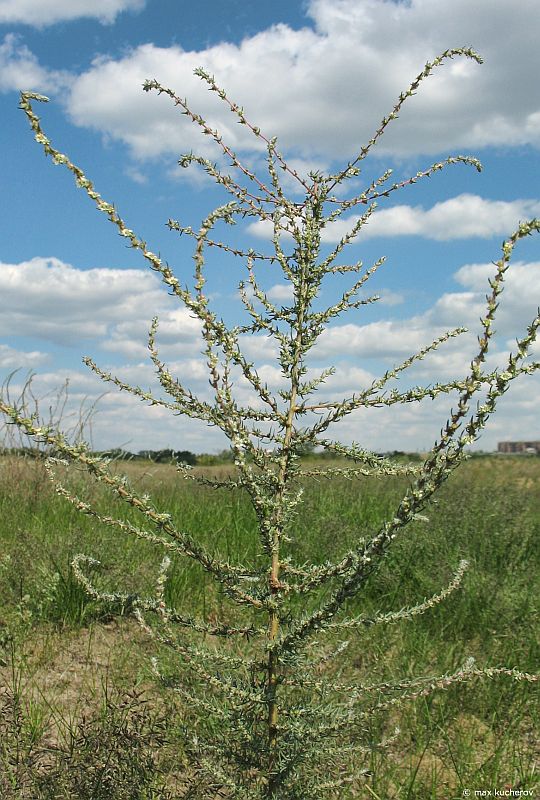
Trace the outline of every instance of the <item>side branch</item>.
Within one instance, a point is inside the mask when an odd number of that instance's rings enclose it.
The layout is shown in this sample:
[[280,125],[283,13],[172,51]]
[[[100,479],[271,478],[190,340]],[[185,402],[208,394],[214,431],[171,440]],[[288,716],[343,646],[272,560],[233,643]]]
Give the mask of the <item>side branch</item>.
[[[228,592],[241,603],[246,603],[258,608],[266,607],[265,602],[237,588],[233,582],[241,578],[243,570],[217,561],[200,545],[195,542],[190,535],[177,529],[172,523],[171,515],[161,513],[151,506],[148,498],[138,495],[130,489],[125,478],[116,477],[106,470],[102,459],[93,457],[89,454],[88,445],[83,442],[71,446],[61,434],[46,426],[37,426],[34,420],[25,417],[14,407],[7,404],[0,398],[0,409],[8,418],[28,435],[51,446],[68,458],[82,464],[97,481],[103,483],[113,490],[121,499],[139,511],[161,532],[170,538],[184,554],[200,563],[202,567],[218,580],[225,575]],[[71,499],[68,492],[59,487],[66,498]],[[93,513],[89,506],[84,513]],[[117,524],[111,519],[110,524]]]
[[[415,363],[421,360],[428,354],[436,350],[441,344],[466,332],[466,328],[461,327],[445,333],[398,365],[387,371],[382,377],[375,380],[369,388],[350,398],[339,402],[330,402],[303,406],[303,411],[317,411],[325,409],[332,409],[333,413],[321,424],[321,430],[325,429],[331,424],[352,411],[358,408],[370,405],[389,405],[393,402],[402,402],[420,399],[424,396],[434,396],[442,392],[446,392],[459,387],[459,382],[457,381],[446,384],[438,384],[433,387],[415,387],[407,392],[401,393],[395,391],[396,399],[389,402],[383,395],[372,398],[374,394],[382,389],[390,380],[395,378]],[[412,392],[416,396],[410,396]]]
[[381,558],[397,535],[424,509],[433,495],[464,457],[464,447],[475,441],[494,409],[498,400],[506,391],[511,381],[519,375],[520,362],[526,357],[540,327],[540,312],[529,327],[526,334],[518,343],[517,355],[509,357],[508,368],[505,372],[498,373],[490,386],[486,402],[478,408],[476,416],[472,418],[461,435],[457,437],[463,419],[468,411],[470,399],[478,389],[481,376],[480,366],[485,360],[492,335],[492,320],[498,304],[497,299],[503,289],[503,282],[514,248],[519,240],[540,230],[540,220],[534,219],[520,225],[511,237],[503,243],[502,257],[496,264],[497,272],[495,278],[489,281],[492,291],[487,297],[487,316],[481,320],[484,335],[479,337],[479,354],[471,361],[470,374],[459,400],[457,408],[425,463],[421,474],[405,495],[391,521],[384,524],[379,532],[367,543],[346,557],[340,565],[332,570],[332,576],[341,577],[341,585],[318,610],[306,619],[298,623],[276,646],[280,653],[292,649],[314,632],[326,626],[347,600],[355,595],[368,576],[372,574]]
[[232,628],[225,625],[211,625],[202,621],[189,616],[180,615],[173,609],[167,608],[164,603],[160,583],[163,584],[166,577],[166,570],[170,563],[168,559],[164,559],[158,579],[158,595],[155,599],[143,598],[136,595],[121,592],[109,593],[98,590],[84,572],[81,565],[85,563],[91,567],[99,567],[101,562],[89,556],[78,554],[73,557],[71,564],[76,578],[89,596],[101,602],[119,604],[125,609],[156,613],[166,618],[168,622],[202,633],[213,636],[224,637],[239,635],[247,638],[265,632],[261,629],[256,629],[252,626],[241,628]]
[[[277,199],[272,191],[250,170],[240,161],[232,149],[224,142],[222,137],[218,131],[211,128],[200,115],[192,112],[187,103],[187,100],[181,98],[172,90],[161,85],[156,79],[144,81],[143,90],[147,92],[155,90],[160,94],[166,94],[172,99],[175,105],[183,109],[183,113],[202,129],[203,133],[211,137],[221,149],[224,154],[231,160],[232,164],[242,172],[251,182],[255,183],[264,194],[266,199],[277,201]],[[205,74],[202,70],[197,70],[196,74]]]
[[441,162],[436,162],[426,169],[418,172],[413,176],[393,184],[385,189],[378,188],[387,181],[392,173],[392,170],[387,170],[384,174],[374,181],[359,195],[347,200],[339,200],[335,198],[328,198],[328,202],[336,203],[339,207],[327,218],[330,223],[338,218],[347,210],[361,204],[366,204],[382,197],[387,198],[391,193],[416,183],[423,179],[427,178],[451,165],[458,164],[463,164],[474,167],[480,173],[483,168],[481,163],[476,157],[459,155],[449,157]]
[[345,169],[335,175],[329,177],[328,193],[345,179],[359,173],[356,165],[366,158],[372,148],[382,136],[390,123],[398,118],[401,108],[406,100],[415,94],[421,83],[425,79],[443,62],[456,56],[464,56],[473,60],[479,64],[483,63],[482,59],[472,48],[458,48],[446,50],[431,62],[427,62],[424,68],[409,86],[408,90],[400,95],[391,113],[382,120],[378,129],[367,145],[363,147],[357,157],[349,163]]
[[409,620],[416,616],[421,615],[431,608],[439,604],[460,587],[465,573],[469,566],[469,562],[462,560],[451,582],[440,592],[431,596],[415,606],[409,607],[405,607],[396,612],[390,612],[372,617],[359,616],[359,617],[346,619],[339,622],[331,622],[326,626],[326,630],[347,629],[365,627],[369,627],[379,624],[390,624],[404,620]]
[[267,147],[273,154],[282,169],[290,174],[304,189],[308,193],[312,191],[312,187],[305,181],[301,177],[298,172],[288,165],[281,154],[275,149],[276,139],[268,139],[261,131],[259,127],[250,123],[245,116],[243,109],[236,104],[230,101],[225,91],[217,85],[214,77],[201,68],[197,68],[194,73],[209,85],[211,90],[217,93],[220,98],[228,105],[232,113],[236,115],[240,123],[250,129],[256,138],[260,139],[266,143]]

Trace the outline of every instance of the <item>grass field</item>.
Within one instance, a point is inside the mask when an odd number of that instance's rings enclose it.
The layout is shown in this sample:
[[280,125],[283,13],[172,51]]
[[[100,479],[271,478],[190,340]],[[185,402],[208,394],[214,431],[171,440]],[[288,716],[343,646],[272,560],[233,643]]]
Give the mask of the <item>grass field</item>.
[[[173,692],[155,682],[148,662],[156,647],[122,608],[107,608],[86,597],[71,573],[70,559],[80,552],[99,558],[103,565],[99,579],[103,587],[143,593],[152,586],[163,554],[146,543],[127,538],[82,516],[53,491],[39,462],[5,457],[0,462],[0,692],[0,793],[3,798],[64,798],[146,800],[180,796],[185,763],[181,742],[184,729],[191,726],[190,712]],[[375,682],[455,671],[471,654],[480,666],[506,666],[539,673],[538,602],[540,595],[540,457],[471,458],[445,485],[425,522],[409,529],[348,611],[389,611],[417,603],[446,585],[462,557],[471,563],[462,588],[443,603],[412,621],[372,628],[353,639],[342,667],[348,680]],[[537,791],[540,748],[534,721],[540,717],[537,685],[500,678],[455,686],[392,711],[392,718],[372,722],[386,731],[398,724],[402,734],[385,754],[372,753],[369,778],[356,794],[341,796],[395,800],[451,800],[486,790],[506,790],[509,796],[533,796]],[[291,552],[297,560],[321,562],[346,550],[361,536],[370,533],[394,508],[404,479],[348,481],[337,478],[308,482]],[[242,494],[207,490],[180,478],[171,466],[129,463],[122,466],[138,487],[152,494],[161,509],[169,511],[180,526],[200,536],[211,548],[233,560],[256,554],[255,517]],[[180,562],[174,563],[166,590],[170,605],[214,619],[231,620],[229,607],[198,570]],[[79,492],[105,509],[122,509],[82,476],[74,476]]]

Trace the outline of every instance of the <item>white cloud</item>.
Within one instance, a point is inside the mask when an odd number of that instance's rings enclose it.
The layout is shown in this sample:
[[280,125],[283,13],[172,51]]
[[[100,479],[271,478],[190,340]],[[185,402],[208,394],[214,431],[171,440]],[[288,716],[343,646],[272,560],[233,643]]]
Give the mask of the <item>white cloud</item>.
[[403,294],[387,289],[383,289],[378,292],[379,298],[379,304],[389,306],[394,306],[399,305],[405,302],[405,298]]
[[0,264],[0,335],[36,336],[60,344],[73,344],[83,339],[108,337],[104,345],[108,349],[122,351],[124,342],[131,342],[143,346],[151,317],[156,313],[162,318],[161,337],[183,344],[192,340],[198,329],[185,309],[178,309],[174,299],[168,296],[156,275],[146,270],[104,268],[78,269],[55,258],[36,257],[28,261],[17,264]]
[[[72,121],[125,143],[138,160],[193,150],[215,158],[217,151],[167,98],[141,92],[143,80],[154,77],[172,88],[212,125],[217,126],[231,147],[259,155],[265,150],[192,72],[198,65],[207,69],[267,135],[278,135],[281,149],[290,153],[290,163],[304,174],[309,169],[326,168],[332,160],[352,157],[368,141],[403,89],[418,74],[426,60],[447,49],[471,41],[486,59],[483,66],[457,59],[442,66],[409,101],[374,150],[385,157],[429,154],[494,145],[540,145],[540,94],[530,76],[540,69],[540,53],[532,20],[537,12],[537,0],[493,6],[492,0],[477,0],[472,9],[469,0],[412,0],[404,4],[381,0],[311,0],[306,9],[315,27],[293,30],[285,24],[274,25],[235,44],[225,42],[197,51],[145,43],[120,56],[99,56],[78,76],[49,69],[11,35],[6,38],[0,60],[2,89],[25,88],[51,92],[71,84],[64,100]],[[0,22],[24,21],[37,26],[88,15],[110,23],[120,11],[141,9],[144,0],[0,0]]]
[[[24,263],[0,265],[0,328],[5,335],[30,335],[65,345],[85,338],[105,351],[126,357],[123,366],[110,366],[97,356],[98,365],[135,385],[154,388],[157,381],[145,347],[150,313],[159,312],[158,346],[173,375],[203,398],[211,398],[205,359],[201,355],[200,324],[168,296],[153,273],[142,270],[99,269],[79,270],[54,258],[36,258]],[[398,386],[428,383],[463,376],[477,347],[478,319],[484,313],[488,279],[495,271],[493,264],[465,264],[454,275],[457,290],[443,294],[424,314],[404,319],[389,318],[368,324],[333,325],[322,335],[310,361],[309,379],[318,371],[314,364],[336,364],[338,370],[321,388],[320,399],[336,399],[364,388],[378,375],[420,349],[445,330],[466,323],[472,332],[449,342],[401,377]],[[37,388],[51,392],[68,376],[70,383],[70,413],[76,414],[79,403],[93,401],[105,390],[93,428],[96,447],[124,446],[136,449],[166,447],[213,451],[226,444],[215,431],[145,406],[100,380],[89,371],[57,370],[37,376]],[[417,409],[392,409],[352,415],[337,429],[343,440],[358,439],[377,450],[425,447],[436,437],[452,403],[451,397],[434,404],[429,400]],[[508,270],[496,324],[497,338],[487,368],[505,363],[506,352],[514,346],[511,337],[522,334],[535,313],[540,295],[540,262],[513,262]],[[520,438],[525,430],[534,430],[539,411],[538,377],[512,392],[515,402],[502,406],[501,416],[484,442],[487,448],[503,438]],[[240,337],[243,351],[259,365],[259,375],[274,389],[284,387],[284,378],[275,361],[276,345],[261,335]],[[42,348],[25,353],[0,345],[0,366],[7,370],[18,366],[37,367],[48,358]],[[239,402],[259,405],[246,381],[234,375],[234,392]],[[270,291],[277,295],[286,294],[283,284],[275,284]]]
[[[152,316],[157,315],[159,320],[156,342],[160,356],[173,368],[177,363],[181,372],[191,378],[201,379],[200,366],[204,362],[197,358],[204,348],[200,322],[174,298],[168,295],[155,274],[149,271],[132,269],[97,268],[82,270],[53,257],[37,257],[18,264],[0,264],[0,336],[32,336],[61,345],[88,347],[93,341],[103,351],[120,355],[132,362],[149,362],[148,331]],[[277,354],[275,343],[264,336],[241,336],[242,352],[259,363],[271,362]],[[279,294],[287,293],[283,284],[273,288]]]
[[[500,336],[507,337],[524,333],[527,326],[535,316],[540,302],[540,262],[527,262],[517,261],[511,263],[504,281],[504,288],[497,311],[495,327]],[[458,324],[460,319],[464,324],[477,328],[479,315],[484,316],[486,305],[485,296],[490,290],[488,279],[494,277],[496,271],[493,264],[469,264],[461,267],[454,275],[455,280],[464,287],[466,291],[445,294],[436,302],[431,312],[432,318],[444,325]]]
[[[348,365],[363,363],[376,364],[381,372],[402,361],[425,346],[448,330],[465,325],[470,331],[448,341],[415,365],[399,379],[405,384],[412,382],[427,383],[451,380],[466,375],[471,360],[478,351],[477,336],[482,330],[478,319],[486,314],[486,294],[490,291],[488,281],[496,272],[493,264],[466,264],[453,275],[464,291],[444,293],[424,314],[402,319],[383,319],[363,326],[353,323],[331,326],[324,331],[312,352],[312,357],[323,363],[338,363],[342,375],[347,373]],[[487,369],[491,370],[505,365],[508,353],[515,350],[515,339],[524,335],[529,324],[536,315],[540,294],[540,262],[514,262],[507,273],[494,328],[495,334],[487,361]],[[531,349],[532,356],[537,359],[540,349],[538,342]],[[532,405],[539,407],[536,399]]]
[[[472,194],[462,194],[448,200],[436,203],[431,209],[425,210],[421,206],[415,207],[401,205],[375,212],[360,235],[363,239],[377,236],[418,235],[440,241],[474,237],[488,237],[496,235],[503,235],[514,230],[520,220],[531,218],[540,213],[540,200],[521,200],[509,201],[487,200]],[[333,230],[330,235],[335,237]]]
[[[154,274],[143,270],[102,268],[80,270],[57,259],[37,257],[21,264],[0,264],[0,332],[5,335],[34,336],[60,344],[73,344],[84,339],[99,341],[101,349],[139,360],[147,359],[147,333],[151,315],[157,313],[159,317],[157,344],[169,362],[196,357],[202,346],[200,323],[183,307],[167,294]],[[407,319],[383,319],[363,326],[352,323],[331,326],[321,335],[314,354],[319,360],[346,355],[359,358],[402,357],[416,351],[445,329],[465,324],[476,330],[479,317],[485,312],[485,295],[489,288],[487,279],[495,273],[493,264],[469,264],[459,268],[454,277],[464,290],[444,293],[425,314]],[[497,330],[501,337],[507,338],[525,328],[535,313],[540,293],[540,262],[514,262],[508,270],[497,319]],[[277,354],[275,343],[265,336],[241,336],[241,348],[259,363],[271,364]],[[291,290],[284,284],[276,284],[269,291],[274,300],[289,299]],[[401,295],[383,289],[381,293],[389,308],[404,301]]]
[[[167,367],[172,376],[180,381],[182,385],[198,392],[199,396],[203,396],[208,399],[210,390],[208,380],[208,369],[203,358],[190,357],[167,361]],[[133,361],[115,367],[99,364],[105,371],[109,371],[131,386],[146,386],[157,396],[167,396],[159,385],[154,366],[148,357],[139,362]],[[117,390],[113,388],[113,393]]]
[[200,51],[185,51],[176,45],[164,48],[147,43],[118,58],[102,57],[75,79],[67,105],[75,123],[92,127],[126,143],[136,157],[145,158],[163,154],[179,154],[193,147],[208,153],[207,142],[165,97],[147,97],[140,91],[143,80],[153,77],[188,97],[192,107],[213,125],[218,124],[225,140],[235,147],[260,151],[260,146],[198,79],[193,79],[192,70],[201,64],[226,88],[230,97],[244,106],[247,116],[269,135],[278,135],[281,147],[306,164],[324,164],[335,158],[351,157],[369,139],[402,90],[418,74],[426,60],[447,48],[472,42],[485,58],[485,66],[459,60],[448,63],[429,78],[406,106],[375,149],[379,154],[399,156],[496,145],[540,144],[540,96],[529,76],[538,71],[540,56],[533,19],[537,12],[537,0],[494,6],[492,0],[477,0],[472,8],[468,0],[416,0],[400,4],[383,0],[311,0],[307,8],[315,27],[296,30],[280,23],[245,39],[238,45],[224,42]]
[[294,295],[294,292],[292,284],[276,284],[269,289],[266,293],[267,297],[271,300],[280,301],[288,301],[292,299]]
[[[71,118],[76,124],[93,128],[126,143],[134,155],[140,158],[151,158],[164,153],[182,154],[194,148],[206,155],[215,156],[216,152],[207,138],[203,143],[197,129],[186,120],[166,97],[158,97],[156,93],[143,94],[142,85],[147,78],[158,77],[164,82],[177,86],[180,92],[194,98],[198,111],[212,124],[216,124],[215,103],[192,73],[198,64],[197,55],[191,52],[184,52],[177,46],[162,48],[145,43],[120,60],[101,58],[96,60],[88,71],[77,77],[68,100],[68,108]],[[232,146],[238,146],[239,140],[232,120],[223,132]],[[99,95],[94,96],[99,84]]]
[[128,10],[137,11],[143,8],[146,0],[0,0],[0,23],[23,24],[39,27],[51,25],[59,22],[75,20],[81,18],[91,18],[96,19],[103,23],[112,23],[121,12]]
[[[512,201],[489,200],[473,194],[465,193],[438,203],[426,210],[421,206],[400,205],[376,211],[362,228],[357,239],[364,241],[370,238],[416,235],[440,241],[477,237],[482,238],[508,234],[515,229],[519,221],[540,215],[540,201],[531,199],[520,199]],[[329,224],[323,231],[322,240],[327,243],[336,243],[352,229],[360,216],[352,215]],[[247,232],[260,238],[270,239],[273,234],[272,224],[265,221],[258,221],[247,226]]]
[[53,92],[69,84],[71,77],[67,72],[58,70],[50,70],[42,66],[34,54],[21,42],[19,37],[13,34],[7,34],[0,46],[0,91],[23,90],[31,90],[45,92]]
[[[528,296],[540,296],[540,262],[532,262],[514,261],[509,267],[506,273],[505,283],[507,287],[504,292],[507,299],[509,294],[517,295],[524,299]],[[494,265],[490,263],[475,263],[463,265],[454,275],[455,280],[460,284],[473,290],[481,292],[485,290],[488,279],[494,275]]]
[[0,330],[4,335],[37,336],[59,343],[65,343],[74,337],[81,338],[105,336],[110,325],[118,319],[133,319],[146,318],[154,305],[163,306],[166,295],[155,275],[141,270],[99,268],[80,270],[55,258],[36,257],[18,264],[0,264],[0,303],[1,307]]
[[[447,330],[462,326],[468,327],[471,332],[446,343],[436,354],[430,355],[428,369],[438,362],[441,368],[450,357],[457,359],[453,365],[462,364],[472,356],[471,346],[476,346],[476,334],[480,333],[479,318],[486,315],[486,295],[490,290],[488,279],[493,277],[496,271],[493,264],[466,264],[455,273],[454,278],[464,287],[464,291],[444,293],[424,314],[401,320],[381,320],[364,325],[350,324],[330,326],[323,332],[313,352],[318,359],[332,359],[339,355],[358,358],[402,358],[416,352]],[[540,296],[540,262],[516,262],[511,264],[506,276],[494,327],[498,337],[498,348],[512,336],[522,336],[536,314]]]
[[[349,362],[336,363],[336,370],[334,374],[328,377],[322,385],[318,397],[323,399],[336,397],[336,395],[345,397],[366,388],[373,382],[375,375],[364,368],[352,366]],[[313,377],[318,371],[313,369],[308,377]]]
[[[127,394],[116,391],[114,387],[97,404],[97,410],[87,434],[96,448],[104,449],[122,446],[133,451],[164,448],[187,449],[197,452],[215,452],[227,446],[227,441],[219,431],[194,420],[175,416],[157,407],[150,407]],[[450,395],[419,404],[362,410],[349,415],[328,433],[345,442],[356,441],[379,452],[396,449],[413,450],[429,448],[437,437],[455,402]],[[491,420],[478,446],[495,450],[498,441],[523,438],[538,430],[540,387],[540,375],[519,380],[500,402],[500,410]],[[107,388],[92,373],[70,370],[61,370],[35,375],[33,386],[36,397],[53,397],[65,379],[69,379],[69,401],[65,411],[63,428],[67,428],[78,419],[81,403],[87,409]],[[347,396],[368,385],[372,379],[371,373],[359,367],[352,367],[345,361],[338,365],[338,373],[329,379],[319,399]],[[116,371],[126,380],[132,380],[139,385],[151,380],[151,372],[146,364],[124,366]],[[264,376],[279,381],[279,374],[268,371]],[[238,391],[241,401],[249,392]],[[13,385],[12,397],[16,396],[17,386]],[[47,408],[50,400],[39,407]]]
[[[170,310],[161,310],[158,315],[159,323],[156,343],[160,354],[164,354],[168,357],[175,357],[179,351],[184,354],[198,352],[202,349],[201,327],[200,323],[192,317],[187,309],[181,307]],[[148,334],[149,320],[139,313],[133,319],[115,324],[112,328],[108,337],[102,344],[102,349],[123,354],[130,359],[137,358],[149,358],[147,346],[148,342]],[[161,297],[161,305],[165,298]],[[155,306],[152,313],[157,310]]]
[[50,361],[50,356],[46,353],[39,351],[32,351],[26,352],[18,350],[4,344],[0,344],[0,368],[5,369],[12,369],[36,367]]
[[126,175],[132,180],[136,183],[140,185],[144,185],[148,182],[148,178],[146,174],[133,165],[127,165],[124,171]]
[[[67,380],[66,405],[61,404],[63,414],[55,413],[50,421],[68,432],[76,426],[79,419],[95,404],[95,411],[84,431],[85,438],[97,449],[110,449],[122,446],[135,452],[142,449],[156,450],[161,448],[188,449],[197,452],[222,450],[226,445],[224,437],[214,429],[210,431],[206,425],[193,420],[176,416],[157,406],[152,407],[129,394],[104,383],[89,370],[58,370],[35,374],[32,381],[32,391],[40,411],[49,421],[48,412],[57,397],[61,396]],[[147,364],[131,364],[112,370],[124,379],[139,385],[152,382],[152,371]],[[15,380],[10,383],[10,396],[15,399],[19,396],[24,384]]]
[[260,335],[244,335],[239,337],[240,348],[247,358],[254,360],[273,363],[278,356],[279,350],[276,341],[268,336]]
[[339,356],[347,356],[357,358],[373,358],[388,357],[405,358],[430,342],[430,327],[420,318],[399,321],[383,320],[363,325],[358,325],[353,323],[330,326],[322,333],[313,351],[313,357],[332,360]]

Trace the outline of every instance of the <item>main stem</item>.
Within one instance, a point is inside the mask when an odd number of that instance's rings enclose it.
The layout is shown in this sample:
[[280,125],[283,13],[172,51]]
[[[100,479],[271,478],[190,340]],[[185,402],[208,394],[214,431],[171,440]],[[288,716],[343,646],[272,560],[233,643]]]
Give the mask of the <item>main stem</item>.
[[[296,409],[298,379],[297,371],[294,367],[291,376],[292,386],[283,444],[283,456],[279,473],[279,488],[276,500],[276,517],[273,534],[271,567],[269,579],[269,588],[272,598],[276,597],[280,588],[279,576],[280,572],[280,543],[283,521],[282,517],[286,478],[288,472],[290,457],[290,446],[292,438],[294,418]],[[268,658],[268,678],[267,682],[268,704],[268,735],[269,767],[268,796],[269,800],[274,800],[277,796],[276,792],[279,787],[279,777],[276,770],[277,762],[277,741],[278,705],[277,700],[278,656],[275,650],[271,649]],[[279,615],[277,606],[270,611],[268,636],[270,645],[274,644],[279,631]]]
[[[283,452],[279,470],[272,543],[272,556],[269,580],[269,589],[271,597],[276,599],[280,589],[280,542],[285,520],[283,512],[291,458],[291,446],[293,435],[300,377],[303,331],[307,300],[306,293],[306,270],[311,254],[309,231],[303,245],[307,245],[302,257],[303,248],[299,246],[300,270],[300,279],[298,289],[298,312],[296,322],[296,332],[291,370],[291,390],[287,415],[285,423],[283,443]],[[269,755],[267,800],[277,800],[280,780],[277,768],[278,742],[278,709],[277,696],[278,674],[278,655],[274,649],[270,649],[268,658],[267,677],[268,719],[268,749]],[[276,641],[279,630],[279,615],[277,601],[269,614],[269,625],[268,636],[270,647]]]

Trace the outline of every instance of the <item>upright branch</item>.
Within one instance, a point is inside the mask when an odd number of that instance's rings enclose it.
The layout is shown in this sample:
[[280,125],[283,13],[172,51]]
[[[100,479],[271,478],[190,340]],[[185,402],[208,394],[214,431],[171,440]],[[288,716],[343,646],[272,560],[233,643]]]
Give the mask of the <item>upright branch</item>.
[[[462,327],[447,331],[346,398],[315,397],[335,368],[329,366],[314,374],[307,360],[329,322],[378,298],[360,293],[384,262],[382,257],[366,270],[361,261],[345,265],[338,260],[387,197],[458,162],[480,171],[482,165],[472,156],[451,156],[404,180],[389,183],[393,171],[387,170],[354,195],[339,200],[333,190],[360,175],[360,166],[422,82],[446,60],[459,56],[482,62],[471,48],[447,50],[423,68],[357,155],[334,174],[301,176],[277,149],[277,140],[264,134],[204,69],[195,71],[267,154],[267,173],[261,178],[181,96],[152,79],[143,88],[167,96],[221,151],[234,172],[226,175],[215,162],[188,152],[179,163],[202,167],[228,196],[196,229],[169,219],[168,228],[194,241],[192,286],[182,285],[170,267],[126,224],[114,206],[101,197],[83,171],[49,142],[32,104],[48,99],[29,91],[21,94],[21,107],[46,155],[66,167],[93,203],[200,324],[210,392],[197,394],[171,373],[158,348],[158,318],[151,320],[148,347],[162,396],[127,383],[86,358],[85,363],[98,377],[140,400],[218,428],[227,438],[234,456],[235,474],[221,479],[180,470],[184,477],[214,491],[242,491],[250,501],[256,518],[258,552],[255,561],[230,560],[219,555],[219,532],[211,533],[218,546],[210,550],[117,474],[82,442],[76,444],[5,398],[0,400],[0,409],[17,428],[55,450],[47,468],[58,493],[97,523],[147,541],[165,551],[153,598],[99,591],[88,574],[99,562],[80,553],[73,562],[75,574],[92,597],[127,603],[146,632],[175,652],[194,677],[194,690],[181,682],[174,687],[205,717],[220,723],[206,727],[188,747],[196,767],[197,796],[276,800],[330,797],[364,775],[356,756],[370,756],[357,737],[368,716],[409,699],[474,678],[507,675],[518,680],[535,681],[538,677],[510,669],[478,670],[469,662],[451,674],[381,685],[346,685],[318,676],[323,664],[344,652],[349,641],[342,640],[328,656],[316,644],[325,633],[345,634],[378,624],[398,624],[427,612],[459,588],[468,563],[462,561],[444,590],[409,607],[373,615],[345,615],[348,604],[378,567],[396,538],[415,520],[426,520],[422,512],[465,455],[466,446],[477,440],[501,397],[518,376],[535,372],[540,364],[527,359],[540,323],[536,315],[502,368],[485,370],[494,320],[515,246],[525,237],[540,231],[540,220],[525,221],[503,244],[501,257],[495,265],[475,356],[466,375],[451,381],[399,390],[387,387],[419,361],[465,331]],[[296,563],[293,532],[302,504],[303,480],[340,475],[348,478],[405,475],[409,483],[390,518],[334,560],[314,564]],[[422,465],[401,464],[380,456],[356,444],[345,445],[329,435],[345,416],[368,408],[414,403],[451,394],[458,396],[441,433]],[[171,555],[193,563],[211,579],[225,600],[227,620],[235,608],[239,624],[193,618],[165,604],[164,593]],[[246,271],[238,284],[246,319],[231,328],[214,310],[206,288],[208,248],[235,256]],[[80,465],[140,517],[104,514],[58,479],[58,471],[72,463]],[[231,225],[248,217],[272,226],[272,254],[221,242],[214,232],[217,224]],[[261,333],[276,346],[281,388],[270,387],[241,347],[246,337]],[[329,253],[322,250],[321,231],[344,213],[362,204],[363,214],[349,218],[350,228]],[[302,470],[301,453],[317,447],[353,463]],[[280,307],[263,288],[267,269],[278,270],[290,287],[290,300]],[[338,300],[320,308],[323,279],[351,273],[353,278]],[[186,630],[227,640],[251,639],[245,656],[186,637]],[[302,203],[287,198],[280,177],[283,172],[302,194]],[[238,385],[252,392],[249,402],[239,400]],[[471,414],[471,402],[481,391],[485,398]]]

